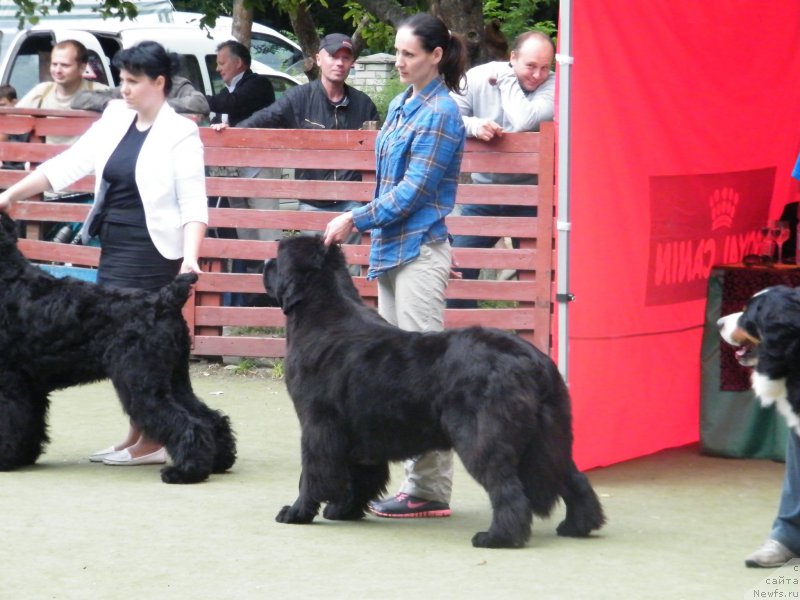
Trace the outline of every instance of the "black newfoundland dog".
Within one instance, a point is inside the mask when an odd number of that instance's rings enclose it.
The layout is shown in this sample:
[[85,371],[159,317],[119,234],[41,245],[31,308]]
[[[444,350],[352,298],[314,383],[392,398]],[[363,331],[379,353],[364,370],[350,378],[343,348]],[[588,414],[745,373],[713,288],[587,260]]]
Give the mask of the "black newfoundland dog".
[[158,293],[116,289],[68,278],[56,278],[28,262],[16,247],[15,222],[0,211],[0,472],[35,463],[48,440],[46,420],[49,404],[49,392],[110,377],[125,410],[149,437],[165,445],[173,464],[162,469],[161,478],[166,483],[196,483],[233,466],[236,457],[235,440],[227,417],[203,404],[192,391],[188,365],[190,345],[188,328],[180,312],[197,278],[195,274],[182,275]]
[[530,536],[532,514],[547,516],[560,496],[566,504],[566,517],[557,530],[561,536],[585,536],[605,523],[602,508],[586,477],[578,471],[572,459],[571,411],[566,387],[551,359],[515,335],[496,330],[473,328],[435,333],[410,333],[391,326],[361,301],[351,279],[340,247],[326,248],[319,237],[300,236],[281,240],[277,258],[267,262],[264,275],[265,289],[278,301],[287,318],[286,382],[302,427],[302,472],[298,500],[281,510],[275,520],[286,523],[311,523],[323,502],[325,519],[351,520],[363,518],[368,502],[384,492],[389,478],[388,461],[402,460],[431,450],[453,448],[468,471],[489,492],[494,516],[489,531],[477,533],[472,540],[474,547],[522,547]]
[[763,290],[752,297],[742,312],[730,314],[719,319],[718,324],[722,338],[730,344],[739,348],[736,353],[737,360],[743,365],[753,368],[752,387],[764,407],[774,404],[787,421],[788,426],[800,436],[800,290],[783,286],[777,286]]

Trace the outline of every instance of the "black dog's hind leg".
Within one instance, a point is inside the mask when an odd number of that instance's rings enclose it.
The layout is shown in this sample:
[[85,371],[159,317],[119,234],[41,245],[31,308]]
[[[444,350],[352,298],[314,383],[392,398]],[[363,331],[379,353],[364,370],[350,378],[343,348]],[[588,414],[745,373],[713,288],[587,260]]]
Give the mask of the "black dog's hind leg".
[[369,501],[377,498],[386,492],[386,485],[389,479],[389,471],[388,462],[377,464],[354,464],[349,466],[350,478],[348,498],[335,502],[329,503],[323,511],[323,517],[332,520],[355,520],[363,518]]
[[503,481],[494,479],[487,488],[493,510],[492,521],[488,531],[476,533],[471,540],[474,547],[493,548],[518,548],[524,546],[530,536],[532,515],[529,502],[524,493],[522,484],[516,476],[512,475]]
[[[132,420],[146,436],[165,446],[172,460],[172,465],[161,470],[161,479],[166,483],[197,483],[206,480],[212,471],[216,449],[212,424],[190,403],[179,401],[170,388],[167,379],[153,374],[147,379],[133,379],[134,375],[140,371],[133,367],[123,380],[114,380],[114,385],[126,411]],[[156,382],[150,386],[149,381]],[[196,399],[194,404],[200,404]]]
[[559,536],[582,537],[589,535],[591,531],[598,529],[605,523],[605,517],[600,503],[586,476],[578,470],[573,462],[566,484],[566,488],[563,494],[563,498],[566,506],[566,517],[556,529]]
[[493,440],[481,450],[480,441],[472,439],[465,443],[458,443],[455,449],[467,470],[488,492],[493,510],[492,521],[488,531],[476,533],[472,539],[472,546],[487,548],[516,548],[524,546],[530,536],[531,531],[532,509],[516,470],[516,458],[502,448],[497,440]]
[[208,411],[208,416],[212,420],[215,444],[215,451],[212,469],[212,473],[222,473],[228,470],[234,465],[237,456],[236,451],[236,443],[235,436],[228,417],[220,412],[206,407]]
[[0,393],[0,471],[10,470],[35,463],[49,440],[46,431],[46,420],[49,401],[46,393],[32,392],[27,385],[6,373],[4,377],[4,385]]
[[193,393],[188,366],[188,362],[181,361],[173,377],[173,391],[177,402],[199,418],[209,424],[213,432],[214,442],[213,473],[223,473],[232,467],[236,459],[236,445],[235,436],[232,430],[229,418],[222,413],[209,407]]

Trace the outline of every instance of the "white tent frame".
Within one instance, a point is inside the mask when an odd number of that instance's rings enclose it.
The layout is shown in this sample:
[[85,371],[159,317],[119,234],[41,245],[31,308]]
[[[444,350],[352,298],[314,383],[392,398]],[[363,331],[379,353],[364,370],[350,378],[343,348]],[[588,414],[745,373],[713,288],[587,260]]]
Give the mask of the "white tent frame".
[[574,299],[570,291],[569,266],[569,257],[571,224],[570,217],[570,164],[569,157],[571,69],[573,63],[571,38],[572,16],[572,0],[561,0],[559,7],[559,19],[558,42],[560,52],[555,56],[559,67],[558,110],[559,116],[557,138],[558,147],[557,166],[557,176],[558,188],[557,195],[556,248],[557,252],[556,289],[558,344],[557,365],[565,381],[569,384],[569,318],[568,311],[570,302]]

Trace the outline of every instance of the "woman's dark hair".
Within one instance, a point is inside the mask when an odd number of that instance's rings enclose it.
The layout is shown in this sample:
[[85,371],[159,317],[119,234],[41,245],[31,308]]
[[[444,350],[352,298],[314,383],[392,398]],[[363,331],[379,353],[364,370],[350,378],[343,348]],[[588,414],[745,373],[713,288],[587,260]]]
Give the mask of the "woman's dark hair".
[[398,28],[408,28],[419,40],[424,50],[429,53],[440,46],[444,52],[438,67],[439,72],[443,77],[446,87],[452,91],[459,91],[466,71],[467,63],[466,44],[461,36],[450,32],[445,23],[439,18],[429,13],[421,12],[413,15],[404,20],[399,24]]
[[143,74],[152,79],[163,76],[165,80],[164,90],[165,96],[169,96],[172,86],[172,76],[176,71],[178,63],[178,58],[176,54],[167,52],[161,44],[153,41],[143,41],[131,47],[121,50],[114,55],[112,62],[113,66],[119,70],[123,69],[137,76]]

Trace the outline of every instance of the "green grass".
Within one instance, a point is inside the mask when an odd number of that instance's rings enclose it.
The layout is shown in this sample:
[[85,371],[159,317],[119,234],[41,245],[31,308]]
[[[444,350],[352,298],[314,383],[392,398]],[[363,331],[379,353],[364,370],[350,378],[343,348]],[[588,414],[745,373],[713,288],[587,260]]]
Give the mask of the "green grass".
[[276,359],[273,365],[272,370],[272,379],[277,380],[283,379],[285,375],[284,368],[285,364],[283,359]]
[[516,308],[518,306],[518,302],[514,301],[487,300],[486,300],[478,301],[478,307],[488,309]]
[[240,359],[239,363],[235,366],[234,373],[238,375],[246,375],[255,373],[257,368],[257,363],[253,359],[244,357]]

